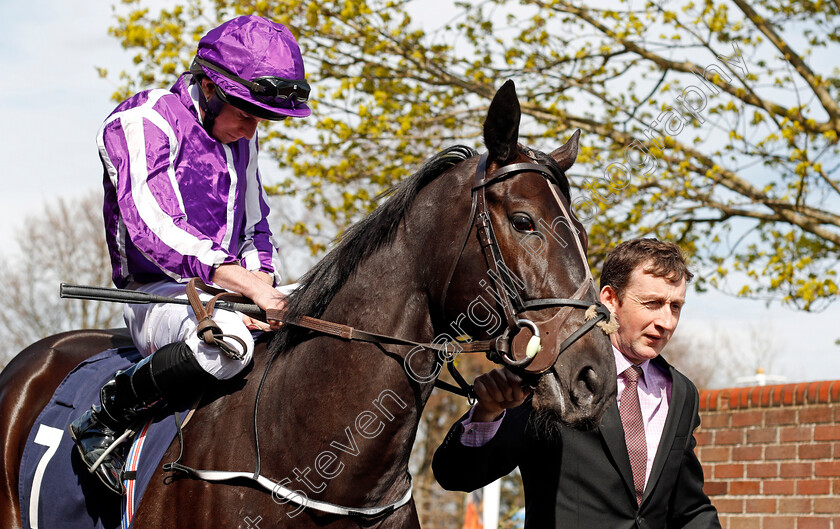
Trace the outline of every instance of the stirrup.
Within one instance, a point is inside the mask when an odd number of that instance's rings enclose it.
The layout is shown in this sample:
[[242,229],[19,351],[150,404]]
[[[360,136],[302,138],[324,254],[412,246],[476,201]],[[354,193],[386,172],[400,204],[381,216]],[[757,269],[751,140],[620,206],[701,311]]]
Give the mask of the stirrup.
[[[130,428],[114,439],[110,434],[114,431],[103,425],[95,429],[95,433],[91,436],[92,424],[88,422],[85,429],[85,423],[78,424],[79,420],[84,419],[89,411],[69,425],[68,429],[75,446],[75,451],[79,456],[80,460],[90,474],[96,475],[106,488],[118,495],[123,495],[125,491],[122,482],[121,473],[125,464],[124,457],[121,453],[115,451],[122,448],[124,441],[130,438],[133,432]],[[106,444],[109,438],[114,440],[108,444],[95,461],[90,461],[98,447],[85,444],[93,440],[95,445],[100,445],[99,449]],[[92,421],[98,421],[94,417]],[[88,421],[92,419],[88,416]]]
[[82,460],[91,473],[96,474],[106,487],[117,494],[124,494],[122,475],[125,465],[125,441],[131,439],[142,427],[146,420],[172,403],[180,401],[185,389],[193,387],[212,377],[198,363],[188,346],[183,342],[177,342],[162,347],[156,352],[123,371],[118,371],[100,390],[100,406],[94,406],[79,417],[70,425],[70,432]]
[[89,473],[94,473],[101,463],[122,443],[137,433],[134,429],[126,429],[121,435],[114,440],[114,441],[89,468]]

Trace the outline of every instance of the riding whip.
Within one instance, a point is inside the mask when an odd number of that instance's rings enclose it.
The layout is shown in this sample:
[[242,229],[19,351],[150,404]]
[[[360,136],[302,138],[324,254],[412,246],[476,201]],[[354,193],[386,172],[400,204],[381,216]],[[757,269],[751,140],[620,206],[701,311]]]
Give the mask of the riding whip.
[[[190,300],[173,298],[146,293],[141,291],[60,283],[60,298],[82,299],[122,303],[142,304],[163,303],[186,305],[190,305]],[[220,300],[216,302],[215,307],[224,310],[238,312],[265,320],[265,312],[255,304],[241,303]]]

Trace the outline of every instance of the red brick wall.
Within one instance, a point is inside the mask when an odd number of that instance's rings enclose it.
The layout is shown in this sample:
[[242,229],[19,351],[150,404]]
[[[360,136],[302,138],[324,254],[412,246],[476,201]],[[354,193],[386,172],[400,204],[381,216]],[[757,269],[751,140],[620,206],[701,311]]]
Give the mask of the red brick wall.
[[840,529],[840,390],[840,381],[806,383],[704,391],[700,397],[701,426],[696,432],[698,455],[704,467],[706,481],[705,488],[719,512],[724,529]]

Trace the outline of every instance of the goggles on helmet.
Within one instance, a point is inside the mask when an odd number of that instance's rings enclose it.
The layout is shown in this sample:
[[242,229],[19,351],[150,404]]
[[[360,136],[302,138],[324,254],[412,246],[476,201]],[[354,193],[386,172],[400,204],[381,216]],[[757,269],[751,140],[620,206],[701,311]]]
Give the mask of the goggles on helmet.
[[214,64],[199,57],[195,57],[195,61],[200,65],[208,68],[219,74],[248,88],[252,97],[256,100],[278,108],[290,101],[292,108],[295,103],[307,103],[310,92],[310,85],[304,80],[292,80],[271,76],[263,76],[250,81],[244,79]]
[[276,112],[272,112],[264,108],[254,104],[248,101],[231,95],[226,93],[216,84],[215,93],[221,102],[230,104],[235,107],[252,115],[260,118],[272,121],[281,121],[287,119],[288,116]]

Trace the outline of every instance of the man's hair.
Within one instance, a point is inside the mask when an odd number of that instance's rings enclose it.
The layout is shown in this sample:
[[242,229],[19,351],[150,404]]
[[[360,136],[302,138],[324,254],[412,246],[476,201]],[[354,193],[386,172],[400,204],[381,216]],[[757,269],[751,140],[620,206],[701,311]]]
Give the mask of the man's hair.
[[686,283],[690,282],[694,276],[689,270],[683,253],[675,243],[669,242],[664,242],[654,238],[643,238],[625,241],[616,246],[607,256],[603,265],[600,281],[600,288],[609,285],[613,290],[618,300],[622,300],[624,293],[633,271],[641,265],[644,272],[675,282],[685,279]]

